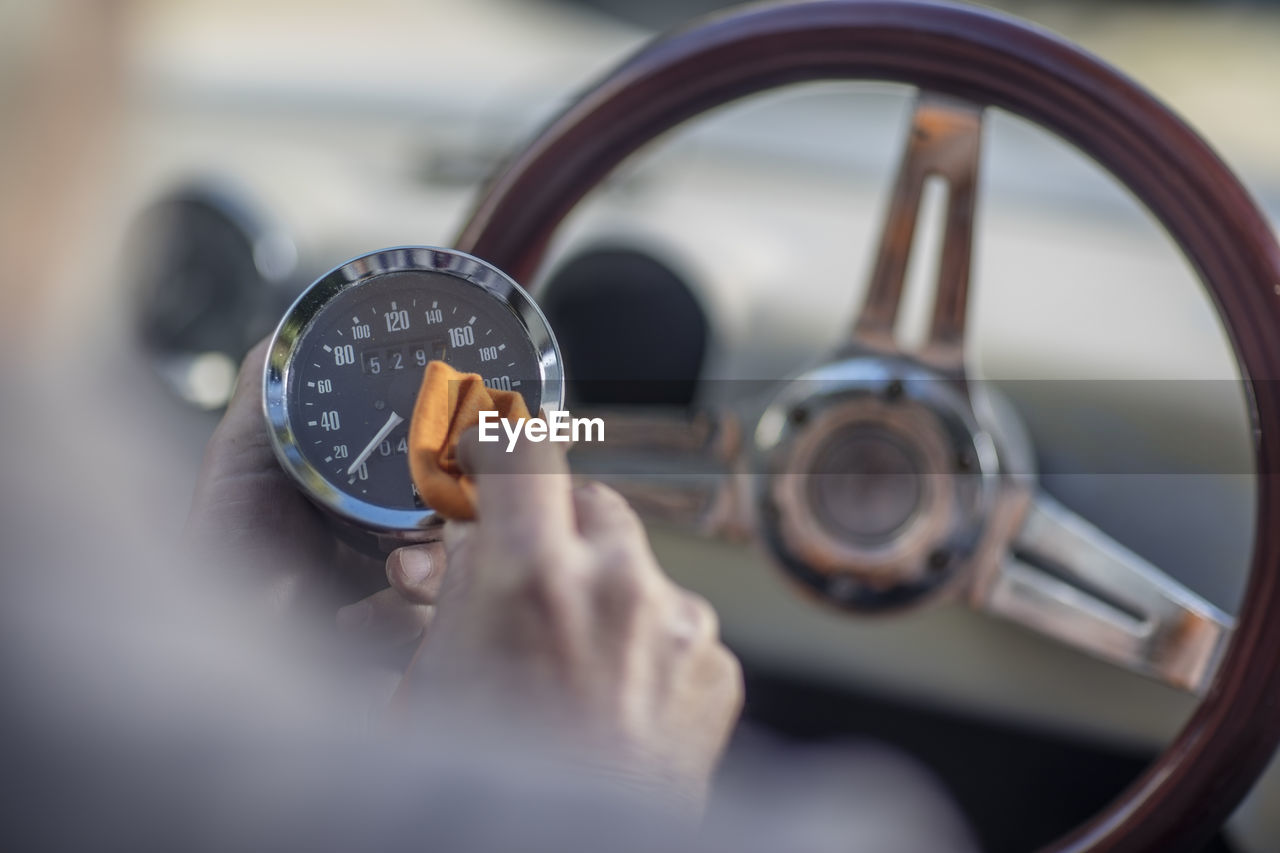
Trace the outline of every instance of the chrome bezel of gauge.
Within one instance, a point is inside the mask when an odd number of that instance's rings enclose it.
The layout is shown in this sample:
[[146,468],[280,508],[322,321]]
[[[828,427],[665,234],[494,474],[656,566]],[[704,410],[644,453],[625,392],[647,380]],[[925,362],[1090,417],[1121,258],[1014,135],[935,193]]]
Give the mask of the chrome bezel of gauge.
[[360,286],[384,274],[419,271],[445,273],[484,290],[514,312],[532,343],[539,363],[542,410],[563,409],[564,387],[562,361],[558,346],[547,320],[527,292],[507,275],[481,259],[456,250],[433,247],[393,247],[354,258],[328,272],[304,291],[287,311],[273,335],[264,368],[263,403],[272,444],[280,464],[312,501],[341,519],[371,532],[391,534],[425,530],[440,522],[434,509],[391,509],[356,498],[335,487],[302,453],[290,421],[287,400],[292,362],[298,344],[316,318],[330,301],[349,288]]

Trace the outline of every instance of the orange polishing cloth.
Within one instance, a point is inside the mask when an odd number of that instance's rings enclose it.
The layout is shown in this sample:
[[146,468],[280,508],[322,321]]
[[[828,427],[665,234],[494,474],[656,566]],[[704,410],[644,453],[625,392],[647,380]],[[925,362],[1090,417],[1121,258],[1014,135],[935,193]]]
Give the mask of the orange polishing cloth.
[[443,361],[433,360],[427,365],[410,423],[408,460],[412,479],[423,502],[446,518],[470,520],[475,518],[474,485],[469,477],[464,475],[457,462],[456,447],[461,434],[478,425],[481,411],[496,411],[504,419],[522,420],[531,416],[519,392],[488,389],[479,374],[461,373]]

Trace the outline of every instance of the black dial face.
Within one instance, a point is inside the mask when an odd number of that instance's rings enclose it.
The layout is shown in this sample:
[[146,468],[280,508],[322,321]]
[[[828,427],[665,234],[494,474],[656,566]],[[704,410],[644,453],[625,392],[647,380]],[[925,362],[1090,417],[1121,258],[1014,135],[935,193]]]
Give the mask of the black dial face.
[[480,374],[489,387],[520,392],[532,413],[542,404],[539,359],[522,320],[512,308],[479,286],[449,274],[426,270],[391,272],[367,278],[337,293],[304,329],[294,351],[287,392],[291,424],[301,455],[336,488],[361,500],[391,509],[422,508],[411,482],[407,462],[408,426],[427,362],[441,359],[463,372]]

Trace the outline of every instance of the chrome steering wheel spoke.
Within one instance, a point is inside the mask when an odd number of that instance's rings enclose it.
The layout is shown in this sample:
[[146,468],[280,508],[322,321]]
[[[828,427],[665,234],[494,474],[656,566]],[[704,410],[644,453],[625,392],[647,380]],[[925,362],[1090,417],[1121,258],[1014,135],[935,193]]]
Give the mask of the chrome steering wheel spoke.
[[605,441],[577,444],[568,455],[575,476],[604,482],[621,493],[646,520],[687,529],[705,536],[717,536],[737,540],[748,538],[752,526],[740,493],[742,433],[738,419],[730,412],[714,411],[692,414],[655,410],[613,409],[578,409],[574,415],[602,419],[606,427]]
[[891,353],[900,352],[895,330],[912,250],[919,228],[919,215],[927,178],[936,177],[945,181],[947,188],[941,250],[930,328],[922,349],[914,355],[918,360],[951,376],[964,375],[964,349],[983,114],[982,106],[949,96],[923,90],[916,101],[906,147],[891,194],[874,266],[861,312],[852,329],[853,343]]
[[975,607],[1010,620],[1110,662],[1202,696],[1207,690],[1233,631],[1234,621],[1231,617],[1042,492],[1031,501],[1021,530],[992,570],[975,584],[971,599]]

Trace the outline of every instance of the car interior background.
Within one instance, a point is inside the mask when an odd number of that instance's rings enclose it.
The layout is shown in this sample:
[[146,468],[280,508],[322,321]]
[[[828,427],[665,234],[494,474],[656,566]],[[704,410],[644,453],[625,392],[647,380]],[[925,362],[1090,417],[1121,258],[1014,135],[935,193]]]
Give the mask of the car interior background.
[[[107,184],[82,215],[111,268],[68,275],[53,300],[112,394],[146,415],[161,460],[128,493],[161,526],[181,526],[204,445],[232,389],[239,361],[311,280],[347,259],[383,245],[449,245],[486,177],[576,93],[656,34],[728,5],[710,0],[131,0],[123,33],[113,138],[95,156],[110,162]],[[984,127],[970,322],[975,371],[1010,397],[1034,438],[1043,484],[1056,498],[1226,612],[1237,612],[1250,557],[1255,494],[1248,417],[1229,340],[1200,281],[1149,213],[1100,167],[1048,132],[997,109]],[[874,83],[822,83],[790,87],[717,110],[649,145],[594,193],[558,235],[533,291],[562,342],[573,404],[683,409],[796,374],[839,339],[862,298],[913,103],[908,87]],[[700,539],[656,521],[649,532],[665,569],[712,602],[748,676],[747,719],[783,737],[811,743],[863,737],[892,744],[931,769],[960,804],[986,850],[1034,850],[1097,811],[1144,768],[1193,710],[1197,698],[964,607],[945,604],[882,617],[854,618],[797,592],[762,549]],[[1053,30],[1103,58],[1155,93],[1200,132],[1239,175],[1274,225],[1280,220],[1280,4],[1272,2],[1009,2],[988,4]],[[1280,764],[1264,776],[1210,849],[1280,850]],[[902,330],[907,337],[925,334],[929,256],[938,254],[937,211],[926,197],[922,257],[913,258]],[[69,5],[14,3],[0,11],[13,51]]]

